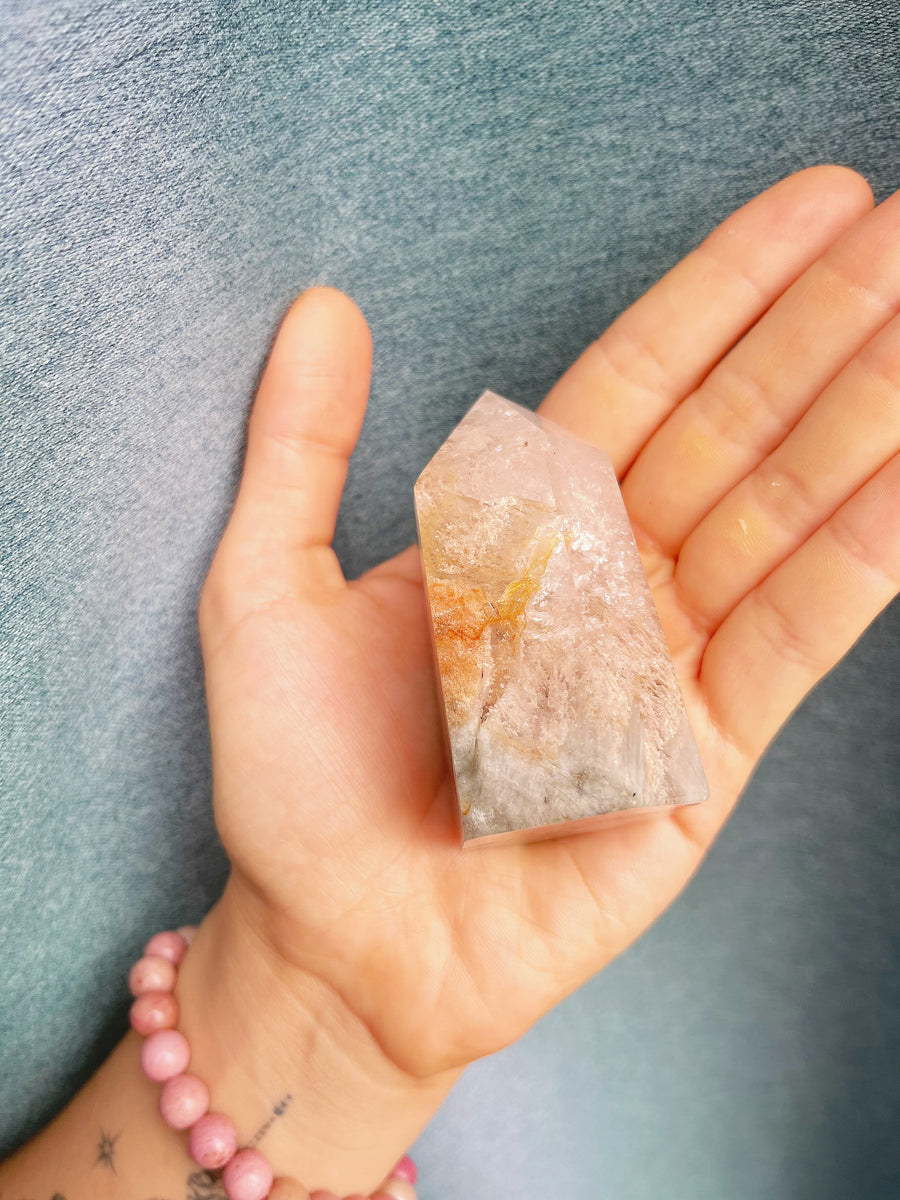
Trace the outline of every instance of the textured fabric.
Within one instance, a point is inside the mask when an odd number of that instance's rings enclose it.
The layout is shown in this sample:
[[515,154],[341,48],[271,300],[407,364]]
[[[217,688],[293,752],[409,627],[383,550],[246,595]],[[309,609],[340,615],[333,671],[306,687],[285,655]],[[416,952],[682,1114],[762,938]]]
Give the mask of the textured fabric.
[[[374,333],[372,400],[340,515],[336,549],[352,575],[413,540],[412,480],[484,387],[532,407],[584,346],[731,210],[800,166],[832,159],[860,169],[882,199],[899,182],[898,15],[894,0],[553,0],[417,3],[162,0],[6,2],[0,30],[0,186],[2,391],[0,577],[0,1154],[43,1127],[126,1031],[125,974],[150,931],[201,918],[223,886],[227,864],[213,828],[195,600],[234,493],[246,413],[271,336],[290,298],[312,282],[331,282],[357,299]],[[685,895],[640,943],[503,1053],[473,1066],[418,1142],[422,1200],[570,1196],[578,1200],[688,1200],[883,1197],[900,1193],[898,889],[898,608],[892,609],[807,704],[772,749],[737,813]]]

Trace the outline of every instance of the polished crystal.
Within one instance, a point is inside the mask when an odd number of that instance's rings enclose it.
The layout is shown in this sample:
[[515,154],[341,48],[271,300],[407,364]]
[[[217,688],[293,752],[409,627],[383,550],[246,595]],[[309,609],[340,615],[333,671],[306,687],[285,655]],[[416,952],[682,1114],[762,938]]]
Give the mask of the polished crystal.
[[448,744],[460,812],[463,839],[526,840],[588,829],[602,817],[701,801],[709,791],[658,616],[610,460],[605,452],[523,407],[486,390],[467,413],[415,482],[415,506]]

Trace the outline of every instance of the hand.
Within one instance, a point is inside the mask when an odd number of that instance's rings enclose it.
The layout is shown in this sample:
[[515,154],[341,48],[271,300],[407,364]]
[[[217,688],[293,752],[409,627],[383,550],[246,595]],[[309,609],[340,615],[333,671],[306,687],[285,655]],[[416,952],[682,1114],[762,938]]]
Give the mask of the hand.
[[900,568],[900,322],[900,193],[874,209],[866,181],[844,168],[819,166],[783,180],[733,214],[591,345],[544,399],[542,414],[607,448],[616,466],[712,789],[708,803],[537,844],[458,849],[417,548],[410,548],[356,580],[346,581],[330,545],[347,466],[363,419],[370,376],[371,340],[364,318],[351,300],[329,287],[308,290],[291,308],[275,342],[250,419],[246,462],[237,502],[203,590],[200,614],[212,737],[215,817],[234,869],[230,884],[261,939],[292,969],[321,981],[369,1031],[390,1061],[417,1078],[458,1066],[505,1046],[636,938],[683,887],[721,826],[765,747],[787,716],[897,592]]

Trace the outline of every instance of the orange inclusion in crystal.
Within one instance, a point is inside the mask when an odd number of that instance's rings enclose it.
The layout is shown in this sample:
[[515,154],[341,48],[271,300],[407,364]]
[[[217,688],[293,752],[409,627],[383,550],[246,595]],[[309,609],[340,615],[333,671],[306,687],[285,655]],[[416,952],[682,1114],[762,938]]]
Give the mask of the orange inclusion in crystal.
[[[550,530],[539,537],[523,574],[506,585],[496,604],[489,601],[482,586],[461,587],[448,580],[438,578],[430,581],[428,589],[434,624],[435,641],[441,676],[449,728],[465,724],[482,686],[481,656],[475,648],[490,627],[505,627],[511,636],[492,637],[490,649],[495,669],[492,698],[481,697],[491,708],[504,687],[511,659],[516,655],[518,638],[527,604],[539,589],[548,562],[558,540],[558,533]],[[498,580],[491,590],[496,594],[502,580]]]
[[434,619],[436,640],[440,643],[447,638],[456,638],[471,643],[477,642],[489,626],[503,622],[514,623],[522,616],[529,601],[538,590],[549,559],[557,542],[557,534],[551,531],[540,538],[523,575],[506,586],[496,605],[488,600],[483,589],[478,586],[462,590],[445,580],[435,579],[428,586]]

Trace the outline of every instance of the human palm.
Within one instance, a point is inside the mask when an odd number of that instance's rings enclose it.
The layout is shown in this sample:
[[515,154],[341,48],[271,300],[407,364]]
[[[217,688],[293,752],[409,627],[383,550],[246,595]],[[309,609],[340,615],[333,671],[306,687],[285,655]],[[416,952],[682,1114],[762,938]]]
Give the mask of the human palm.
[[893,318],[900,290],[900,194],[874,209],[866,182],[843,168],[820,167],[791,176],[738,210],[591,345],[544,399],[542,414],[604,447],[614,461],[711,786],[710,801],[635,821],[524,845],[458,846],[418,553],[414,546],[354,581],[345,581],[330,544],[347,466],[364,414],[372,355],[368,327],[353,302],[332,288],[313,288],[292,307],[276,340],[251,416],[246,464],[238,499],[203,592],[201,623],[212,736],[215,816],[249,915],[280,956],[334,988],[395,1063],[418,1076],[457,1066],[506,1045],[638,936],[682,888],[721,826],[768,741],[803,696],[842,655],[897,590],[900,567],[900,328]]

